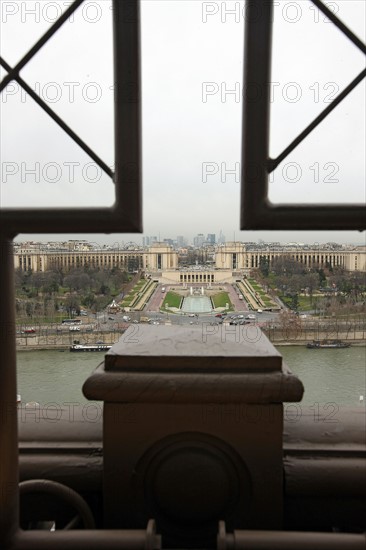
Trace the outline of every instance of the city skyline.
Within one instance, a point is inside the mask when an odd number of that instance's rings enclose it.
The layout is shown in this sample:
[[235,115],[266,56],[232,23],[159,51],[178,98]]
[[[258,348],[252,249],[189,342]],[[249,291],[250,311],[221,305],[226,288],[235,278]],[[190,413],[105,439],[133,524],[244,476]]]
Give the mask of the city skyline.
[[[15,246],[27,243],[40,244],[45,246],[50,244],[83,243],[89,244],[101,248],[105,247],[118,248],[129,243],[135,244],[140,247],[144,246],[148,247],[156,243],[175,245],[176,248],[193,247],[212,245],[217,246],[228,243],[233,242],[244,244],[253,244],[259,247],[268,245],[289,246],[314,246],[338,245],[342,247],[366,247],[366,242],[343,242],[332,239],[328,240],[300,241],[292,240],[268,240],[260,239],[254,240],[229,239],[223,234],[219,235],[210,233],[203,234],[199,233],[190,239],[184,235],[168,236],[147,235],[143,234],[139,235],[133,234],[131,239],[115,239],[116,235],[109,235],[113,240],[103,240],[104,235],[96,235],[94,240],[91,235],[76,236],[53,234],[50,239],[46,239],[44,235],[35,235],[33,239],[28,235],[17,236],[14,241]],[[200,243],[195,243],[195,239],[202,235],[206,237]],[[208,236],[215,235],[215,242],[210,242]],[[139,242],[135,237],[140,237]],[[127,237],[123,233],[122,237]],[[181,240],[183,238],[183,245]]]

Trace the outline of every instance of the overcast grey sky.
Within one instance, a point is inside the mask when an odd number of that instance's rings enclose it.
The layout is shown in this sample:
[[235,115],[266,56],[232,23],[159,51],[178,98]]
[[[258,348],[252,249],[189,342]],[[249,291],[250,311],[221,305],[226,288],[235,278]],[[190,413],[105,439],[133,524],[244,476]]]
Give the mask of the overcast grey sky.
[[[239,232],[239,202],[243,37],[245,14],[244,1],[208,2],[196,0],[142,0],[144,234],[171,237],[223,232],[228,240],[322,242],[331,241],[365,243],[364,232]],[[12,82],[1,98],[1,206],[70,206],[111,205],[114,200],[113,185],[100,169]],[[111,1],[87,1],[40,52],[22,71],[22,76],[41,96],[109,165],[113,165],[113,97]],[[306,0],[275,2],[271,119],[271,154],[276,155],[363,69],[364,59],[354,46]],[[364,81],[277,169],[270,183],[270,199],[274,202],[302,202],[365,203],[365,85]],[[68,5],[66,1],[5,1],[1,2],[1,51],[6,61],[13,66]],[[365,40],[365,3],[361,0],[338,0],[327,4],[361,39]],[[79,236],[98,242],[141,241],[141,235]],[[45,240],[49,237],[31,235],[33,239]],[[51,239],[75,237],[62,235]]]

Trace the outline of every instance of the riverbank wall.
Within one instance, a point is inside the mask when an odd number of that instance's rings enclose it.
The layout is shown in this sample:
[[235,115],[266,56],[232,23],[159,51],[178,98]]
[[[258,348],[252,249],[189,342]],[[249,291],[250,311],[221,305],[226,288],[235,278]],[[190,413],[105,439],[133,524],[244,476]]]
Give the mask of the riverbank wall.
[[334,340],[340,340],[351,344],[352,345],[366,345],[366,330],[356,330],[335,329],[323,330],[308,328],[308,329],[292,327],[283,328],[277,327],[275,328],[262,328],[263,332],[274,345],[305,345],[313,341]]
[[[245,339],[254,342],[258,340],[258,334],[254,331],[262,331],[275,346],[296,345],[303,346],[314,340],[339,340],[347,342],[353,345],[366,346],[366,331],[362,330],[329,330],[297,329],[293,327],[283,328],[261,328],[257,325],[238,325],[234,328],[237,333],[241,340]],[[95,331],[92,333],[69,333],[41,335],[35,334],[17,336],[16,340],[18,351],[27,350],[67,350],[73,343],[90,344],[102,343],[112,345],[118,341],[126,330],[124,329],[118,329],[111,331]],[[234,327],[231,326],[221,330],[228,338],[233,331]],[[207,335],[207,327],[203,328],[203,335]],[[138,325],[135,325],[136,336],[138,336]]]
[[17,351],[46,350],[62,350],[69,349],[71,345],[76,343],[87,344],[94,344],[103,342],[105,344],[112,345],[118,341],[125,330],[118,331],[113,331],[109,332],[105,331],[95,331],[90,334],[65,333],[56,335],[39,335],[35,334],[18,337],[16,339],[16,347]]

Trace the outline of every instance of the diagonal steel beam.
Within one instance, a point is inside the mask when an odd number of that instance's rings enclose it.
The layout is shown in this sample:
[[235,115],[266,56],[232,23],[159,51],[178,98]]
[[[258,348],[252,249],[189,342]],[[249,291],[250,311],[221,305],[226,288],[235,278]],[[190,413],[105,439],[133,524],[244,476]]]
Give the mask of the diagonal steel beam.
[[366,76],[366,68],[332,101],[332,103],[321,112],[291,143],[276,159],[269,159],[268,164],[268,172],[272,172],[316,127],[342,102],[351,92]]
[[319,0],[311,0],[314,5],[325,15],[330,19],[334,25],[350,39],[355,46],[359,48],[362,52],[366,54],[366,46],[347,26],[325,5]]
[[[113,179],[114,175],[112,170],[69,126],[45,103],[23,79],[18,74],[14,79],[50,117],[83,149],[85,153],[89,155],[104,172]],[[10,67],[4,59],[0,57],[0,65],[3,66],[7,71]]]
[[0,84],[0,93],[7,85],[11,80],[14,80],[21,70],[44,45],[55,33],[84,1],[85,0],[75,0],[74,2],[60,17],[48,30],[28,52],[17,64],[14,68],[10,69],[10,71],[3,79]]

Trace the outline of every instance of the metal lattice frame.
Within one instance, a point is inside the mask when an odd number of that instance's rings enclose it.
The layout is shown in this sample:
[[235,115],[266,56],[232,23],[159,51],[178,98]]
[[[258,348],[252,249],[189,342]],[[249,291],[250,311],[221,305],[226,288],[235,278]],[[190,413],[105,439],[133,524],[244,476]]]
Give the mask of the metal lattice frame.
[[113,0],[114,54],[115,106],[115,174],[107,165],[29,86],[19,74],[27,64],[84,1],[75,0],[72,4],[16,65],[12,68],[4,58],[0,58],[0,64],[8,73],[0,84],[0,94],[8,84],[14,79],[30,96],[94,161],[104,172],[114,180],[116,200],[112,208],[45,208],[1,209],[0,230],[10,234],[38,232],[36,233],[95,232],[142,232],[141,155],[141,99],[140,66],[140,19],[139,0]]
[[[269,86],[271,70],[272,27],[273,15],[273,0],[249,0],[246,14],[244,88],[253,84],[262,91],[261,97],[253,102],[246,96],[243,111],[242,180],[241,213],[241,229],[349,229],[361,230],[365,228],[366,216],[366,209],[360,204],[345,206],[336,206],[324,204],[312,205],[307,204],[273,205],[268,199],[268,176],[325,118],[366,76],[366,70],[362,71],[319,115],[291,142],[276,159],[269,158],[269,127],[270,107]],[[360,51],[366,54],[366,46],[319,0],[310,1],[331,20]]]
[[[115,181],[116,202],[112,208],[42,208],[0,209],[0,288],[1,298],[0,321],[0,542],[2,547],[17,549],[63,548],[70,547],[103,549],[112,548],[142,548],[149,544],[144,533],[133,531],[113,531],[108,534],[108,542],[103,531],[75,531],[55,533],[45,532],[23,532],[19,530],[18,451],[16,393],[16,355],[15,322],[14,268],[12,239],[19,233],[142,232],[141,157],[141,94],[140,71],[140,0],[113,0],[115,111],[115,174],[106,164],[56,113],[37,96],[20,75],[20,71],[46,43],[80,5],[85,1],[76,0],[16,65],[12,67],[1,57],[0,64],[8,73],[0,84],[0,94],[9,82],[15,80],[52,119]],[[151,547],[155,547],[155,536],[151,533]]]

